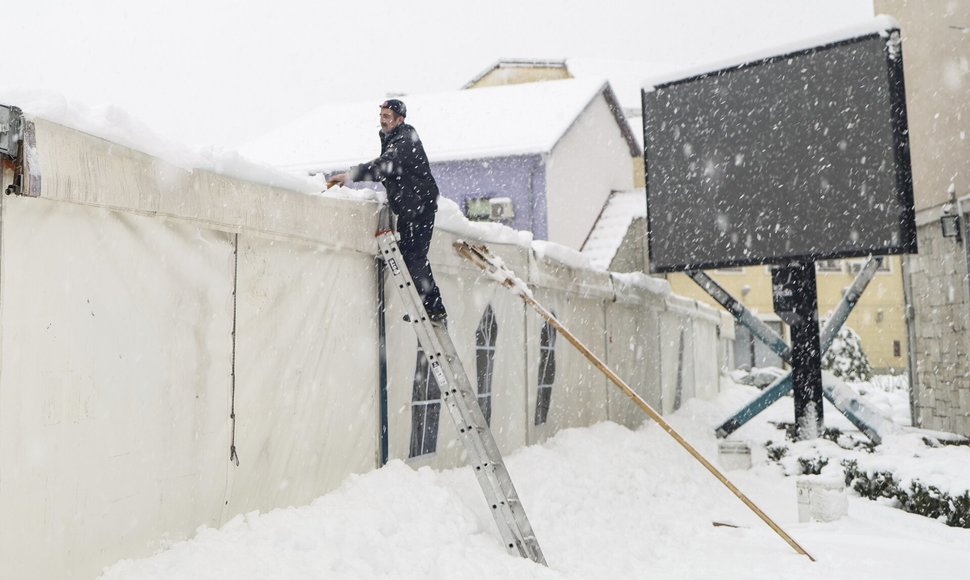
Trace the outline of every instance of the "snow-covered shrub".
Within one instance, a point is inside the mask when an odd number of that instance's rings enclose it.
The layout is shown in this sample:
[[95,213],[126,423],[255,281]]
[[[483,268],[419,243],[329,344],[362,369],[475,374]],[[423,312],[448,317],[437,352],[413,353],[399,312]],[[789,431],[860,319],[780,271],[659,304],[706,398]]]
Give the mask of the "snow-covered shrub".
[[856,460],[846,460],[842,462],[844,469],[846,486],[850,487],[862,496],[869,499],[886,498],[894,499],[898,491],[898,483],[891,472],[875,472],[871,474],[860,469]]
[[822,358],[822,368],[831,372],[842,380],[855,382],[868,381],[872,378],[873,374],[872,368],[862,347],[860,338],[857,333],[847,326],[843,325],[829,349]]
[[768,459],[773,462],[778,462],[787,455],[789,450],[785,444],[774,445],[772,441],[768,441],[765,445],[767,453]]
[[970,439],[964,438],[959,436],[949,437],[938,437],[927,435],[922,437],[922,441],[927,447],[936,448],[947,446],[970,446]]
[[810,456],[808,457],[798,457],[798,462],[802,475],[820,475],[823,469],[828,463],[828,459],[820,456]]
[[933,485],[926,485],[918,481],[912,481],[906,493],[896,493],[902,510],[912,513],[916,513],[934,519],[939,519],[949,513],[949,495]]
[[955,497],[933,485],[927,485],[918,480],[911,481],[908,487],[903,488],[890,471],[875,471],[870,473],[860,469],[857,462],[853,460],[846,460],[842,462],[845,472],[845,483],[862,496],[870,499],[885,498],[896,500],[900,508],[905,511],[945,522],[948,526],[970,528],[970,490]]
[[948,517],[947,524],[955,527],[970,528],[970,490],[954,498],[950,497],[953,507],[952,514]]

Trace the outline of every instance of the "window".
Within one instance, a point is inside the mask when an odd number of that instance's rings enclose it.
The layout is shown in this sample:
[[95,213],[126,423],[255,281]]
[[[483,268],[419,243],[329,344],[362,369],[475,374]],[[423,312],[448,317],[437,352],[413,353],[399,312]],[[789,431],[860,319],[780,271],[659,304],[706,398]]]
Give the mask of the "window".
[[[514,204],[511,198],[507,197],[497,197],[484,197],[468,199],[465,202],[465,214],[468,219],[472,221],[490,221],[504,223],[512,222],[515,216]],[[496,195],[492,193],[489,195]]]
[[466,202],[466,217],[472,221],[489,221],[491,218],[491,204],[489,198],[478,198],[476,199],[468,199]]
[[[853,274],[858,274],[861,270],[866,260],[853,260],[848,263],[850,272]],[[880,256],[875,258],[878,260],[879,264],[876,270],[878,272],[886,272],[890,271],[888,258]]]
[[842,260],[817,260],[816,263],[816,267],[818,272],[835,272],[842,273]]
[[477,400],[487,423],[490,424],[491,410],[491,387],[493,375],[497,329],[497,324],[492,306],[488,305],[483,315],[476,331],[476,367],[477,389]]
[[537,401],[535,415],[535,425],[540,425],[546,422],[551,401],[552,388],[554,383],[556,370],[555,352],[556,330],[547,321],[542,328],[540,336],[540,342]]
[[899,340],[894,340],[893,343],[893,356],[896,357],[901,357],[901,341]]
[[412,397],[412,419],[411,436],[409,457],[415,457],[436,452],[436,447],[441,403],[440,399],[441,395],[439,387],[434,375],[430,372],[429,363],[422,349],[418,347]]

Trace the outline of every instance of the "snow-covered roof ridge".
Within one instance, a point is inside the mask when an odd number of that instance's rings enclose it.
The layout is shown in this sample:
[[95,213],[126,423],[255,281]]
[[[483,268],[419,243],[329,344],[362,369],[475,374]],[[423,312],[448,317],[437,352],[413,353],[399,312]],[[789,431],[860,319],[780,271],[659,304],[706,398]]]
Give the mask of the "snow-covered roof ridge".
[[571,77],[579,79],[604,78],[609,82],[626,114],[640,109],[640,89],[644,79],[671,73],[690,63],[679,63],[637,60],[629,60],[576,57],[570,57],[558,60],[552,59],[504,58],[494,62],[465,84],[463,88],[470,88],[494,71],[505,69],[543,68],[560,69]]
[[[602,93],[607,98],[627,139],[632,139],[631,152],[636,151],[636,142],[625,123],[620,124],[623,114],[605,79],[569,79],[553,81],[403,96],[408,108],[408,122],[418,130],[431,162],[550,152],[584,110]],[[376,157],[379,152],[378,98],[368,101],[320,107],[300,119],[272,131],[240,149],[248,157],[283,168],[302,171],[324,171],[344,168]]]
[[646,195],[644,190],[640,189],[625,191],[613,192],[608,199],[583,246],[582,253],[586,255],[594,267],[604,270],[608,269],[634,219],[646,217]]
[[879,15],[872,19],[852,25],[838,28],[826,33],[802,37],[792,41],[765,47],[759,50],[701,64],[650,78],[643,83],[643,89],[649,91],[661,86],[703,75],[737,67],[768,59],[792,54],[819,46],[829,45],[842,41],[877,34],[887,37],[890,30],[899,29],[899,25],[893,17],[886,15]]

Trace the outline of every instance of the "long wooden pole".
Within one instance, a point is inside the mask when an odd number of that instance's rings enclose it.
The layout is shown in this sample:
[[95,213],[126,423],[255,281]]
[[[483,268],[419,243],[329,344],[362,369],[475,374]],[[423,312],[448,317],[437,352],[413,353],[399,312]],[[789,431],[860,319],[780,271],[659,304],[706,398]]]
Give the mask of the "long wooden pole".
[[495,280],[518,295],[545,319],[615,385],[692,456],[699,462],[776,533],[798,553],[807,556],[813,563],[815,559],[732,483],[709,461],[688,442],[655,410],[631,388],[611,369],[559,322],[554,315],[537,302],[525,284],[509,270],[499,263],[485,246],[475,246],[460,240],[453,244],[457,252],[480,268]]

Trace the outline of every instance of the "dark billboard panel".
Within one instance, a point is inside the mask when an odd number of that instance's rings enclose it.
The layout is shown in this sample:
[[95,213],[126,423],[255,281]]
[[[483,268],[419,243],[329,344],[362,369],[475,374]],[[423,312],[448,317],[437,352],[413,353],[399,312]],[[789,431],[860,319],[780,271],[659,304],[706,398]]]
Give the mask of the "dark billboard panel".
[[643,92],[644,134],[651,272],[664,272],[889,254],[915,253],[917,248],[899,31],[891,29],[661,84]]

